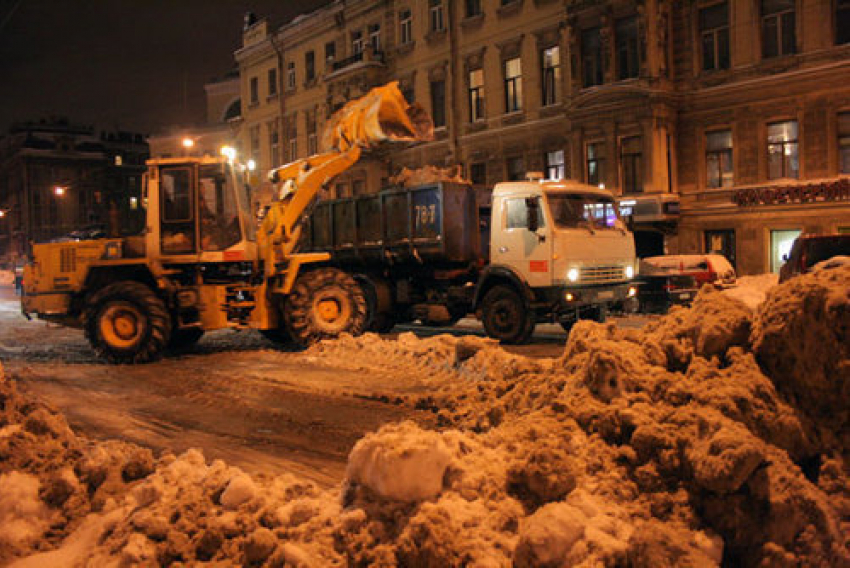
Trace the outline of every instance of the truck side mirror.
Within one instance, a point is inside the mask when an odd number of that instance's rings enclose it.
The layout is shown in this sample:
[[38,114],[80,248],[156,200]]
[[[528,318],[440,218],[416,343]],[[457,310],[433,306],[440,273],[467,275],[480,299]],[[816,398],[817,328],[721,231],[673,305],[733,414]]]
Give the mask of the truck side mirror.
[[530,197],[525,199],[527,214],[527,226],[529,231],[536,232],[539,228],[538,220],[539,218],[539,202],[537,198],[533,197]]

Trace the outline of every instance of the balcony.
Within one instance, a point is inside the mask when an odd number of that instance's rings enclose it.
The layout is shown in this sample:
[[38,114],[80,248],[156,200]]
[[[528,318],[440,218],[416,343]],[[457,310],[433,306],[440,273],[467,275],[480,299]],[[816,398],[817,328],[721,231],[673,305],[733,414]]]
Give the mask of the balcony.
[[370,49],[366,49],[366,50],[356,53],[349,57],[338,61],[334,61],[332,65],[332,71],[330,75],[334,75],[339,71],[361,63],[366,64],[375,64],[383,66],[384,64],[384,52]]

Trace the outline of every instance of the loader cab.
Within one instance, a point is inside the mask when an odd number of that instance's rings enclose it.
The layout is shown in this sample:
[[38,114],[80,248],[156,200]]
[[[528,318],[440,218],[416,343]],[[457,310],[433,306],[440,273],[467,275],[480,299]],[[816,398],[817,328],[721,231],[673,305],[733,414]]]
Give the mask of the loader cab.
[[255,227],[249,211],[249,190],[243,170],[225,158],[193,158],[149,160],[148,164],[147,187],[148,222],[147,249],[167,259],[210,262],[249,260],[255,252]]

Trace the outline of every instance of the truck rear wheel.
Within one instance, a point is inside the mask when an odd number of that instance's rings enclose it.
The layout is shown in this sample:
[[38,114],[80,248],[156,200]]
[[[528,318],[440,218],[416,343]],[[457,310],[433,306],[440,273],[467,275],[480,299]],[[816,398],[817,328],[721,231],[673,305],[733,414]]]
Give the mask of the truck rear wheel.
[[482,322],[488,336],[507,344],[518,344],[527,342],[533,333],[535,322],[524,301],[515,290],[506,286],[496,286],[487,292],[482,301],[482,309],[483,313]]
[[171,319],[162,300],[147,286],[139,282],[125,281],[108,285],[94,294],[89,302],[90,306],[86,314],[85,335],[97,354],[112,363],[144,363],[159,359],[169,342],[171,333]]
[[344,333],[359,335],[364,331],[367,321],[367,307],[363,291],[353,278],[340,270],[332,268],[323,268],[304,273],[298,279],[286,302],[284,313],[287,328],[294,341],[305,346],[324,339],[337,337]]

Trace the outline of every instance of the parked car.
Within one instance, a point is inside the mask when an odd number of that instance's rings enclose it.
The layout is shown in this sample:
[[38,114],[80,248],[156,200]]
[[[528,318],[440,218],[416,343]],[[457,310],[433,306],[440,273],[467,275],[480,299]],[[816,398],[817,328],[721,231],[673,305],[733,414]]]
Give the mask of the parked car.
[[789,253],[784,258],[785,262],[780,269],[779,282],[783,282],[794,276],[809,272],[814,265],[837,256],[850,256],[850,234],[802,234],[795,240]]
[[726,288],[735,286],[737,282],[737,276],[735,270],[730,263],[724,256],[717,254],[692,254],[690,255],[668,255],[649,257],[641,259],[640,270],[640,276],[663,275],[680,275],[693,277],[696,283],[696,287],[700,288],[707,283],[711,284],[718,288]]
[[641,275],[636,281],[638,288],[637,297],[638,311],[645,313],[666,313],[673,305],[689,305],[698,292],[698,287],[694,277],[689,275],[662,274],[658,275]]

